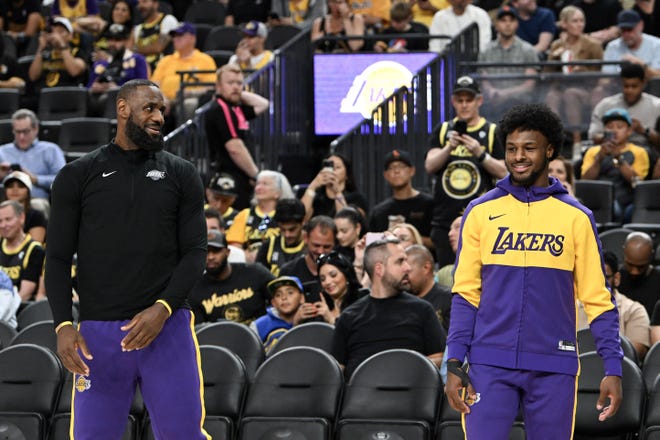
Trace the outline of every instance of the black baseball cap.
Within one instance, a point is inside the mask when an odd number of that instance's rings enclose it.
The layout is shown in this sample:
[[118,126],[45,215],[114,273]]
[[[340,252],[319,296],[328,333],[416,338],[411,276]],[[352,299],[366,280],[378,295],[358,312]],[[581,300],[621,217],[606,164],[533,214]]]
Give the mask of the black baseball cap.
[[384,167],[386,171],[392,162],[399,161],[405,164],[410,167],[414,166],[413,165],[411,155],[407,151],[395,149],[386,154],[384,160]]
[[209,189],[217,193],[229,196],[237,196],[236,183],[234,179],[230,174],[224,173],[216,173],[211,179],[208,186]]
[[220,249],[227,248],[227,243],[225,234],[217,230],[212,229],[207,232],[208,247],[211,247]]
[[518,18],[516,11],[511,7],[507,5],[504,5],[497,11],[496,18],[499,19],[507,15],[508,15],[516,19]]
[[478,85],[474,79],[467,75],[465,76],[459,77],[454,85],[453,89],[452,94],[456,94],[462,92],[466,92],[470,93],[474,95],[478,95],[481,93]]

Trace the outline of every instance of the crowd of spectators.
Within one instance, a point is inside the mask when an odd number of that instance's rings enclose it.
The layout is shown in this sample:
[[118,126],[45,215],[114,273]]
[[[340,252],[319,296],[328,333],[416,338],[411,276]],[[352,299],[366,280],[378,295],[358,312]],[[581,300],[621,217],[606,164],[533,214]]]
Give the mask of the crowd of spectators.
[[[228,0],[225,25],[241,27],[241,39],[226,66],[199,50],[197,27],[156,0],[113,0],[108,17],[101,17],[97,0],[56,0],[48,11],[36,1],[4,2],[0,9],[0,25],[6,37],[0,60],[0,87],[22,88],[23,108],[12,116],[13,141],[0,147],[0,173],[8,201],[0,204],[0,264],[23,302],[48,297],[41,281],[50,183],[65,161],[61,150],[54,144],[38,140],[37,97],[42,88],[72,85],[89,88],[91,114],[99,114],[112,90],[130,79],[149,78],[160,86],[169,103],[165,111],[172,129],[175,123],[190,116],[209,92],[214,96],[204,120],[214,174],[207,187],[208,252],[206,270],[189,300],[199,322],[227,319],[251,325],[269,348],[286,329],[311,319],[337,324],[346,337],[359,325],[359,318],[372,313],[391,327],[407,314],[394,312],[396,306],[422,313],[432,332],[448,328],[452,273],[463,209],[505,176],[504,147],[497,131],[497,121],[483,116],[533,98],[542,60],[554,61],[541,70],[568,75],[589,71],[615,74],[588,90],[562,80],[550,81],[544,101],[566,121],[571,157],[555,159],[549,169],[573,195],[576,180],[605,180],[614,183],[614,218],[621,224],[631,221],[635,187],[640,181],[660,178],[660,98],[643,91],[650,80],[660,74],[660,23],[653,0],[624,5],[616,1],[582,0],[537,4],[537,0],[494,2],[459,0],[376,1],[320,0],[277,2]],[[311,47],[320,52],[368,52],[444,51],[447,38],[407,39],[405,34],[454,36],[473,22],[479,26],[479,62],[486,64],[471,75],[460,76],[451,89],[454,117],[436,124],[425,149],[424,171],[416,169],[409,151],[387,149],[381,184],[390,186],[393,195],[385,200],[368,200],[355,183],[353,163],[338,152],[326,157],[316,175],[296,195],[286,175],[274,170],[260,170],[250,150],[249,121],[268,110],[268,100],[244,89],[245,75],[270,63],[275,55],[264,46],[272,26],[291,25],[310,30]],[[626,241],[622,264],[606,254],[606,272],[620,305],[621,332],[633,342],[640,358],[660,337],[660,296],[654,259],[657,242],[646,233],[632,232]],[[384,297],[405,290],[427,302],[427,306],[403,296],[385,307],[368,295],[369,289]],[[439,364],[445,340],[441,336],[435,344],[420,343],[421,351]],[[1,299],[0,317],[15,324],[16,298]],[[435,184],[430,194],[412,186],[412,178],[423,171]],[[353,358],[347,345],[337,351],[351,369],[370,349]],[[406,268],[390,273],[376,268],[390,264],[390,258],[400,258]],[[181,90],[179,70],[191,71],[183,80],[201,85]],[[24,54],[32,57],[22,71],[15,58]],[[500,73],[524,75],[522,79],[495,80]],[[571,65],[586,60],[616,62],[602,65]],[[379,38],[323,39],[327,36],[363,37],[373,33]],[[374,241],[383,248],[368,255]],[[8,55],[7,44],[13,44],[15,56]],[[592,117],[587,131],[584,111]]]

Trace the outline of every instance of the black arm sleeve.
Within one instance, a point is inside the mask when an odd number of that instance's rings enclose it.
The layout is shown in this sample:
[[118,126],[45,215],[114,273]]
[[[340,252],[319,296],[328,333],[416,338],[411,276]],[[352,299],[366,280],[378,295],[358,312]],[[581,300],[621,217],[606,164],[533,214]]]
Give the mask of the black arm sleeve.
[[72,259],[77,247],[78,229],[80,218],[80,193],[78,181],[72,167],[66,165],[56,177],[52,186],[48,244],[46,251],[46,263],[45,284],[50,306],[53,313],[55,327],[64,321],[72,321],[72,282],[71,273]]
[[37,283],[39,283],[39,279],[41,275],[43,267],[43,263],[45,254],[43,248],[38,244],[34,244],[29,254],[27,264],[21,275],[21,279]]
[[182,194],[179,208],[178,225],[178,236],[180,259],[176,268],[162,297],[170,306],[174,310],[182,306],[195,284],[203,273],[207,250],[207,233],[204,212],[204,191],[201,179],[192,165],[187,162],[181,176]]

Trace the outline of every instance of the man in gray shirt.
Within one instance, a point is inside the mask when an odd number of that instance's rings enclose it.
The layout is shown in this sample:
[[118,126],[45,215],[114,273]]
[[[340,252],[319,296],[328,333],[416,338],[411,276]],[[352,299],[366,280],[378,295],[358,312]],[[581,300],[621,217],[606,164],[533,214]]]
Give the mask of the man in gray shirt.
[[[485,63],[506,63],[508,66],[494,67],[484,67],[479,69],[480,74],[493,75],[519,74],[533,75],[537,72],[533,66],[514,67],[514,65],[522,63],[533,63],[538,62],[538,57],[533,47],[515,35],[519,24],[515,10],[506,5],[499,9],[496,16],[495,25],[497,33],[497,39],[489,43],[485,51],[479,52],[478,61]],[[535,85],[535,79],[531,77],[524,79],[500,79],[490,78],[481,82],[487,108],[484,113],[488,115],[494,111],[499,115],[499,110],[507,109],[512,105],[528,101],[531,97],[530,93]]]

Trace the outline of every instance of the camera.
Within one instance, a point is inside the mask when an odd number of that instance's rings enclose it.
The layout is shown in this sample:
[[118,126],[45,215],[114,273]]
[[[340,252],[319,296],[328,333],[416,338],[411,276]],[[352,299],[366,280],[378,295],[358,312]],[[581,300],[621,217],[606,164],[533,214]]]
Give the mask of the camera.
[[614,139],[614,132],[612,131],[604,131],[603,136],[604,141],[613,141]]

